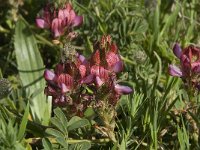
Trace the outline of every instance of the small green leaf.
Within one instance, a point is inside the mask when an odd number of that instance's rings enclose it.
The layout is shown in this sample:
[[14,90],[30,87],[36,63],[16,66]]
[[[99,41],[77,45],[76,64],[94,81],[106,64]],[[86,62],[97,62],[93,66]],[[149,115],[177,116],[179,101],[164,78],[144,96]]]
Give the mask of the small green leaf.
[[64,139],[64,135],[59,131],[52,128],[48,128],[47,130],[46,128],[46,133],[55,137],[63,137]]
[[82,142],[77,144],[79,145],[81,150],[89,150],[91,147],[91,143],[87,142]]
[[58,137],[57,136],[56,141],[65,148],[68,148],[68,144],[66,140],[65,139],[61,137]]
[[118,149],[122,150],[126,150],[126,143],[124,137],[120,145],[120,148]]
[[42,141],[43,146],[44,150],[53,150],[52,144],[51,143],[48,138],[43,138]]
[[86,119],[81,119],[80,117],[76,116],[75,116],[72,118],[71,119],[68,124],[68,131],[69,131],[82,127],[89,125],[89,121]]
[[87,150],[91,148],[91,143],[89,142],[79,142],[81,143],[72,144],[69,146],[69,150],[76,150],[74,149],[79,150]]
[[61,131],[65,134],[67,134],[68,130],[67,132],[67,127],[68,121],[65,115],[61,109],[57,107],[58,108],[54,109],[54,112],[56,117],[52,118],[51,120],[52,124],[53,124]]
[[51,122],[56,128],[57,126],[57,130],[58,128],[61,132],[66,133],[66,128],[65,127],[57,117],[53,117],[52,119],[51,117]]
[[54,109],[54,111],[55,115],[59,118],[63,125],[67,126],[68,122],[68,121],[65,115],[60,108],[56,107],[58,108]]

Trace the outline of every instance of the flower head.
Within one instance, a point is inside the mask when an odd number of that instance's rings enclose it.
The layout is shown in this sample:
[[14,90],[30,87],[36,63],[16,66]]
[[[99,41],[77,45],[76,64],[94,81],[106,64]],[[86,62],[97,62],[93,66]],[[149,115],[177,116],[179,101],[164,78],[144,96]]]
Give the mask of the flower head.
[[83,17],[82,16],[78,16],[73,9],[70,3],[66,3],[63,8],[56,9],[52,4],[48,4],[41,12],[41,14],[40,16],[36,18],[36,25],[40,28],[45,28],[50,29],[53,34],[53,35],[55,38],[60,36],[66,33],[68,33],[71,38],[72,34],[71,32],[72,28],[77,26],[81,25],[83,21]]
[[[69,107],[70,112],[78,115],[82,115],[85,110],[90,104],[94,104],[99,107],[101,107],[100,103],[106,106],[107,105],[115,107],[121,95],[130,93],[133,91],[130,87],[119,84],[117,80],[117,74],[123,70],[123,63],[118,52],[117,46],[112,42],[110,36],[103,36],[97,48],[92,55],[90,59],[87,60],[84,56],[80,54],[75,52],[72,56],[66,58],[61,62],[56,65],[55,71],[46,70],[44,73],[44,77],[47,82],[47,85],[45,89],[45,94],[52,97],[54,106],[62,106]],[[70,50],[70,46],[65,49]],[[90,89],[90,92],[87,90]]]
[[44,75],[44,77],[47,82],[47,86],[45,90],[45,94],[49,96],[52,96],[53,100],[53,103],[56,105],[62,106],[67,104],[68,102],[68,98],[69,98],[66,94],[73,90],[74,84],[73,78],[70,74],[66,73],[64,73],[65,69],[64,66],[65,68],[64,64],[59,64],[55,67],[57,68],[55,72],[53,72],[49,70],[45,70]]
[[[122,94],[128,94],[132,92],[131,88],[127,86],[122,86],[116,83],[117,78],[116,74],[122,71],[123,69],[123,63],[118,52],[118,48],[117,48],[116,44],[112,43],[111,37],[109,35],[107,36],[103,36],[101,40],[101,41],[92,55],[90,61],[90,72],[93,76],[93,82],[95,83],[96,87],[100,89],[100,93],[104,95],[110,95],[106,97],[109,99],[108,102],[113,105],[117,105],[116,104]],[[103,86],[105,90],[101,90],[102,85]]]
[[190,83],[192,83],[193,86],[199,85],[198,77],[200,72],[200,48],[193,45],[191,45],[187,47],[182,50],[178,44],[176,43],[174,46],[173,51],[175,55],[180,61],[180,67],[178,67],[174,65],[170,65],[169,68],[169,74],[173,76],[177,76],[182,78],[187,84]]

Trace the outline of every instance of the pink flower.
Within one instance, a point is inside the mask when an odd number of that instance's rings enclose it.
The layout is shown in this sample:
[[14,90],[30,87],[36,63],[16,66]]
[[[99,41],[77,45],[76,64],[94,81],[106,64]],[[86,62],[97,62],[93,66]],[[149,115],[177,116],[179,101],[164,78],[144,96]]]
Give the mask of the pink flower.
[[90,74],[94,75],[93,76],[93,81],[95,84],[97,89],[103,86],[105,88],[102,92],[103,95],[110,95],[108,96],[109,102],[110,104],[115,105],[120,97],[121,95],[126,94],[133,92],[133,91],[130,87],[117,84],[116,83],[117,78],[116,73],[120,73],[123,69],[123,63],[118,52],[117,46],[116,45],[112,43],[111,38],[110,36],[103,36],[99,45],[99,46],[94,52],[91,57],[90,61],[90,65],[89,70],[90,68]]
[[[176,43],[174,46],[173,51],[175,55],[180,61],[180,67],[178,67],[174,65],[169,65],[169,74],[173,76],[181,77],[185,83],[192,83],[192,85],[196,87],[198,85],[199,88],[199,84],[197,80],[197,76],[199,75],[200,71],[200,48],[195,46],[191,45],[187,47],[182,50],[178,44]],[[189,84],[188,86],[190,86]]]
[[118,52],[118,48],[117,48],[116,44],[112,43],[111,38],[110,36],[103,36],[101,40],[101,42],[98,47],[94,52],[91,58],[91,64],[94,65],[99,65],[103,66],[103,67],[111,72],[113,71],[117,73],[117,72],[121,72],[123,69],[123,63]]
[[[111,36],[103,36],[100,43],[98,48],[94,52],[88,61],[84,56],[77,53],[75,54],[73,59],[62,63],[57,64],[54,72],[49,70],[45,70],[44,75],[45,80],[47,81],[47,85],[45,89],[45,94],[52,97],[54,106],[64,106],[69,109],[70,113],[74,113],[77,115],[82,116],[84,111],[90,103],[94,104],[98,104],[99,102],[103,102],[110,105],[115,106],[122,94],[128,94],[134,92],[130,87],[118,84],[117,78],[117,74],[123,70],[123,63],[118,52],[117,46],[111,42]],[[67,16],[72,10],[72,14],[74,14],[70,5],[59,12],[59,19],[67,19],[66,23],[73,22],[74,15],[68,18]],[[59,34],[63,31],[59,29],[57,32]],[[62,27],[62,22],[58,25]],[[99,104],[98,107],[102,107]]]
[[[36,25],[40,28],[49,28],[53,34],[53,35],[55,38],[65,34],[66,33],[71,33],[72,28],[77,26],[81,25],[83,21],[83,17],[81,16],[76,15],[71,5],[72,4],[67,3],[64,7],[57,10],[51,5],[49,3],[43,11],[42,10],[41,16],[36,18]],[[70,34],[69,36],[71,37],[72,35]]]
[[200,73],[200,49],[197,47],[191,45],[187,47],[182,50],[181,50],[180,46],[176,43],[174,46],[173,51],[176,57],[180,59],[180,68],[176,67],[177,66],[171,65],[169,67],[169,71],[172,76],[187,77],[189,77],[197,73]]
[[54,37],[57,37],[63,34],[64,34],[64,27],[65,27],[62,19],[58,18],[54,18],[51,25],[51,29],[54,34]]
[[109,74],[108,70],[105,69],[101,66],[93,65],[91,68],[90,72],[94,77],[96,86],[99,87],[104,83],[108,81],[109,79]]
[[119,55],[120,54],[115,53],[111,51],[112,52],[108,52],[106,55],[106,60],[108,69],[117,73],[122,71],[123,69],[123,64]]
[[[67,104],[67,99],[66,93],[72,91],[74,85],[73,81],[73,77],[68,74],[60,73],[57,72],[55,73],[49,70],[45,70],[44,75],[44,77],[47,82],[47,87],[45,89],[45,94],[49,96],[52,96],[53,100],[53,103],[56,105],[62,106]],[[59,68],[61,64],[58,64],[58,66]],[[62,70],[57,70],[60,71]]]
[[51,24],[52,18],[53,17],[52,14],[54,10],[52,12],[51,9],[54,9],[52,5],[48,4],[41,12],[41,15],[40,16],[36,18],[36,23],[37,27],[42,28],[42,29],[45,28],[51,28]]

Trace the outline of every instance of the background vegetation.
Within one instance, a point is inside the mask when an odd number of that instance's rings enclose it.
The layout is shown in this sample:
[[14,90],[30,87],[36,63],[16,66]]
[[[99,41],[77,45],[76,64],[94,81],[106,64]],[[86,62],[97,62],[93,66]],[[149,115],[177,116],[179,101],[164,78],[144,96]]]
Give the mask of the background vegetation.
[[[197,92],[195,98],[195,103],[191,105],[191,99],[185,90],[181,79],[169,76],[168,71],[168,65],[177,61],[172,51],[172,47],[175,42],[181,43],[182,47],[192,44],[199,45],[200,15],[198,0],[108,0],[80,0],[78,1],[72,0],[73,6],[77,13],[84,16],[84,22],[82,26],[76,30],[79,34],[78,39],[73,42],[73,44],[79,52],[87,56],[93,52],[93,43],[105,34],[110,34],[119,47],[120,53],[125,63],[125,71],[120,76],[122,80],[126,78],[125,84],[134,87],[134,93],[128,96],[122,97],[117,108],[118,113],[116,130],[117,144],[112,143],[109,139],[94,139],[93,131],[93,126],[90,118],[80,118],[75,116],[69,121],[59,108],[52,110],[51,101],[47,100],[43,92],[45,85],[43,74],[45,68],[54,68],[59,59],[59,50],[55,47],[50,39],[50,33],[35,27],[35,19],[40,9],[45,5],[45,1],[35,0],[10,0],[0,3],[0,68],[1,76],[8,79],[12,88],[10,95],[6,97],[0,92],[3,98],[0,102],[0,149],[58,149],[93,149],[97,147],[101,149],[179,149],[183,150],[188,149],[200,149],[199,142],[200,144],[199,129],[200,125],[199,102],[199,96]],[[4,88],[2,83],[0,90]],[[54,110],[54,116],[51,115]]]

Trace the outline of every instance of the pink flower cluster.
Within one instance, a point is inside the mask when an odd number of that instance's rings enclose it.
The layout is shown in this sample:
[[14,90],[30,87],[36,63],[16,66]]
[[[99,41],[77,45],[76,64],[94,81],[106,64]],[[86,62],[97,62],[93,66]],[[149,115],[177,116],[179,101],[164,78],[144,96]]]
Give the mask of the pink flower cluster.
[[[53,104],[56,106],[63,106],[70,107],[69,109],[71,112],[81,116],[87,107],[92,104],[100,106],[100,102],[105,102],[109,105],[115,106],[119,99],[122,94],[128,94],[132,92],[132,88],[118,84],[117,78],[117,74],[123,70],[123,63],[118,52],[117,46],[111,42],[111,36],[103,36],[101,41],[97,49],[95,50],[90,59],[87,60],[84,56],[77,53],[74,57],[75,57],[74,61],[68,61],[60,63],[57,65],[54,72],[47,70],[44,73],[44,77],[47,82],[47,86],[45,90],[45,94],[53,97]],[[89,92],[85,89],[90,89],[91,91]]]
[[48,4],[41,12],[40,17],[39,15],[36,19],[36,26],[43,29],[44,28],[50,29],[52,33],[55,38],[60,36],[66,33],[67,32],[70,36],[72,28],[77,26],[81,25],[83,21],[83,17],[81,16],[76,15],[76,14],[72,7],[70,3],[67,3],[64,7],[57,10],[55,8],[52,4]]
[[198,79],[200,74],[200,48],[195,46],[191,45],[187,47],[182,50],[178,44],[175,44],[173,50],[173,51],[175,55],[180,61],[180,67],[178,67],[174,65],[170,65],[169,68],[169,74],[173,76],[181,77],[185,83],[189,84],[190,83],[191,83],[193,87],[199,88],[199,83]]

